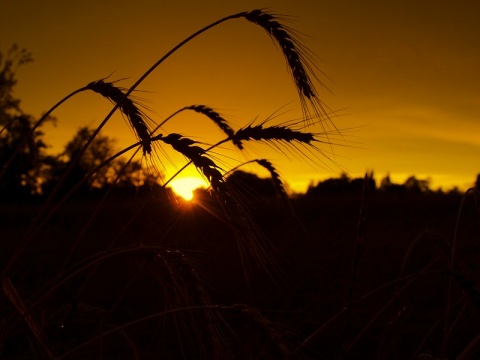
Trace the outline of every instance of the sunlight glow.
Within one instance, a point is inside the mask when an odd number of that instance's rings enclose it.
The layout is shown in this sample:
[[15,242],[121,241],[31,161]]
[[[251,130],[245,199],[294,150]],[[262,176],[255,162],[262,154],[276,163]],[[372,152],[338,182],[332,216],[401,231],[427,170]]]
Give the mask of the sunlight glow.
[[193,200],[194,195],[193,194],[194,190],[200,187],[208,187],[208,186],[205,180],[199,177],[192,177],[188,176],[190,177],[186,177],[176,178],[171,181],[170,185],[174,192],[185,200],[189,201]]

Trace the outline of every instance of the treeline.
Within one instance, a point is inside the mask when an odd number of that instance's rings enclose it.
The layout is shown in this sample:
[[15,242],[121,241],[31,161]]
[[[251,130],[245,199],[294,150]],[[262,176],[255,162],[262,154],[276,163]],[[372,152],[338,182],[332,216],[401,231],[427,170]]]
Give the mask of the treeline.
[[[20,100],[14,96],[14,88],[17,82],[15,74],[18,67],[33,60],[27,51],[14,46],[6,55],[0,54],[0,200],[10,202],[34,201],[50,195],[54,191],[59,198],[74,189],[71,195],[84,198],[94,197],[116,188],[113,192],[122,196],[157,193],[163,191],[161,186],[162,174],[153,167],[145,169],[139,161],[128,161],[120,157],[103,166],[115,153],[115,141],[107,136],[98,134],[82,155],[78,156],[87,140],[91,138],[93,130],[87,127],[81,127],[69,142],[65,144],[63,151],[57,154],[48,154],[42,126],[34,127],[38,120],[21,109]],[[364,185],[364,178],[351,178],[345,173],[339,177],[329,179],[310,185],[305,195],[310,196],[321,194],[360,194]],[[393,183],[388,175],[377,185],[371,173],[368,182],[369,191],[380,191],[386,193],[432,193],[429,180],[418,179],[412,175],[402,184]],[[275,184],[268,179],[260,179],[255,175],[237,171],[229,176],[228,183],[254,195],[271,196],[276,194]],[[480,174],[474,186],[480,189]],[[46,120],[54,122],[52,117]]]
[[[422,194],[435,193],[439,194],[446,193],[459,193],[460,191],[457,187],[445,190],[439,189],[432,189],[430,179],[419,179],[414,175],[410,176],[402,183],[394,183],[388,175],[381,179],[378,185],[374,178],[373,173],[367,174],[368,189],[370,192],[375,191],[387,194]],[[365,185],[365,178],[352,178],[344,173],[337,178],[332,178],[321,181],[315,185],[311,184],[306,191],[306,195],[314,195],[321,194],[325,195],[346,194],[350,194],[361,193]],[[480,191],[480,173],[474,183],[472,180],[472,186]]]

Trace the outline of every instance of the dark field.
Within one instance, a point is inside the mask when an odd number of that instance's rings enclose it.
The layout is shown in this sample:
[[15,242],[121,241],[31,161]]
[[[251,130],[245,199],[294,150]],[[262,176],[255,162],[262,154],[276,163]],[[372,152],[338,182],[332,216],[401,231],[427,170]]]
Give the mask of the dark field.
[[[151,195],[109,200],[98,210],[96,200],[73,200],[61,209],[34,238],[15,265],[9,279],[17,294],[0,298],[5,335],[2,339],[1,358],[19,359],[45,356],[46,349],[58,356],[89,340],[94,340],[65,358],[201,358],[398,359],[454,359],[469,348],[464,359],[473,359],[480,355],[476,345],[480,329],[478,281],[479,277],[479,221],[473,194],[467,195],[458,219],[462,195],[455,193],[391,193],[371,191],[362,203],[362,190],[332,195],[314,192],[291,199],[295,217],[275,197],[258,195],[242,198],[259,234],[236,238],[234,227],[211,214],[222,212],[215,200],[204,193],[197,193],[201,205],[173,202],[172,198]],[[17,241],[23,236],[37,209],[35,205],[8,204],[1,208],[2,264],[7,261]],[[359,221],[360,208],[366,213],[364,219]],[[18,314],[31,309],[23,319]],[[451,256],[454,237],[455,247],[453,261]]]

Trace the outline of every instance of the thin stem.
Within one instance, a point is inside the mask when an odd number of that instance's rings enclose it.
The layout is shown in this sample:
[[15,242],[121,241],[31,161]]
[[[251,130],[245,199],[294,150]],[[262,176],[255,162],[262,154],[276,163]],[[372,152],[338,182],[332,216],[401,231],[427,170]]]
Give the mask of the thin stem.
[[165,247],[155,246],[137,246],[139,247],[127,248],[123,248],[101,252],[93,255],[70,267],[70,268],[59,274],[40,289],[36,293],[29,302],[30,306],[22,315],[12,322],[9,328],[3,334],[8,334],[18,322],[30,313],[33,309],[61,286],[74,277],[103,261],[110,258],[127,254],[136,253],[158,251],[165,250]]
[[[125,170],[127,166],[131,163],[133,159],[140,150],[142,146],[138,146],[136,151],[135,151],[130,158],[120,170],[117,175],[113,182],[105,194],[97,205],[95,211],[90,215],[89,219],[81,231],[73,245],[68,255],[64,261],[64,265],[63,265],[62,269],[67,265],[73,255],[76,248],[85,234],[87,230],[91,224],[94,218],[104,203],[118,181],[120,177]],[[89,174],[82,179],[81,184],[88,178]],[[114,242],[112,242],[107,249],[108,249],[112,246]],[[90,173],[90,176],[93,175],[93,173]],[[95,170],[97,171],[100,169],[98,168]],[[79,186],[77,183],[77,188]],[[106,165],[107,163],[103,164]]]
[[90,339],[67,352],[56,358],[56,360],[60,360],[65,358],[88,345],[105,337],[109,335],[114,334],[118,332],[140,323],[146,321],[165,316],[177,313],[189,311],[210,310],[216,311],[233,309],[237,309],[239,307],[236,305],[232,305],[228,306],[224,305],[193,305],[195,306],[190,306],[175,308],[152,314],[143,317],[129,322],[125,324],[118,326],[110,330],[105,331],[97,336]]
[[355,289],[357,282],[358,271],[360,260],[360,255],[365,238],[365,224],[367,213],[369,190],[369,182],[370,178],[368,174],[365,174],[363,182],[363,187],[362,198],[357,225],[357,233],[356,240],[354,245],[351,275],[347,300],[347,318],[344,337],[344,341],[347,341],[349,335],[350,335],[353,319],[353,301]]
[[[227,16],[208,25],[199,30],[186,38],[174,47],[161,58],[146,71],[129,89],[126,93],[124,97],[128,97],[138,86],[143,80],[147,77],[162,63],[175,52],[179,49],[184,45],[199,35],[213,27],[214,27],[228,20],[245,16],[248,12],[242,12]],[[117,109],[119,104],[118,103],[112,111],[112,113]]]
[[[414,282],[415,278],[413,278],[395,293],[390,300],[385,303],[381,308],[370,320],[362,329],[357,335],[354,339],[346,348],[343,354],[344,355],[348,354],[350,351],[370,328],[381,315],[387,309],[391,306],[410,285]],[[430,267],[437,262],[438,258],[432,261],[428,264],[422,269],[422,273]]]
[[[355,305],[370,297],[380,291],[388,287],[396,284],[403,281],[408,280],[407,284],[399,290],[397,290],[393,297],[397,297],[399,293],[404,291],[406,287],[412,283],[415,279],[421,275],[443,274],[445,272],[440,272],[436,271],[429,272],[425,271],[432,266],[436,262],[440,260],[440,258],[437,258],[431,262],[424,267],[419,273],[407,275],[396,279],[382,285],[372,290],[366,294],[357,299],[351,303]],[[313,339],[319,335],[329,326],[337,319],[343,314],[349,310],[345,307],[337,313],[305,339],[292,353],[292,355],[296,353],[309,344]]]
[[440,351],[441,356],[442,355],[446,354],[447,346],[447,341],[449,333],[450,327],[450,312],[451,304],[453,300],[453,284],[454,278],[456,274],[456,253],[460,229],[460,224],[461,218],[466,201],[467,195],[471,192],[476,191],[472,188],[469,188],[463,195],[457,216],[454,233],[451,249],[450,264],[450,268],[453,276],[450,278],[448,286],[446,310],[444,328],[443,339]]

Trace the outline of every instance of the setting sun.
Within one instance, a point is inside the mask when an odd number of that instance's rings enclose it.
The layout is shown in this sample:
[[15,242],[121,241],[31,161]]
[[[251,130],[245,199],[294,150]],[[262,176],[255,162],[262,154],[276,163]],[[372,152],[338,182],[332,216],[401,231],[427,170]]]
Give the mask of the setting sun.
[[206,187],[208,186],[204,179],[197,177],[190,176],[186,177],[177,178],[171,181],[170,186],[176,194],[180,196],[187,201],[191,201],[193,198],[193,191],[200,187]]

